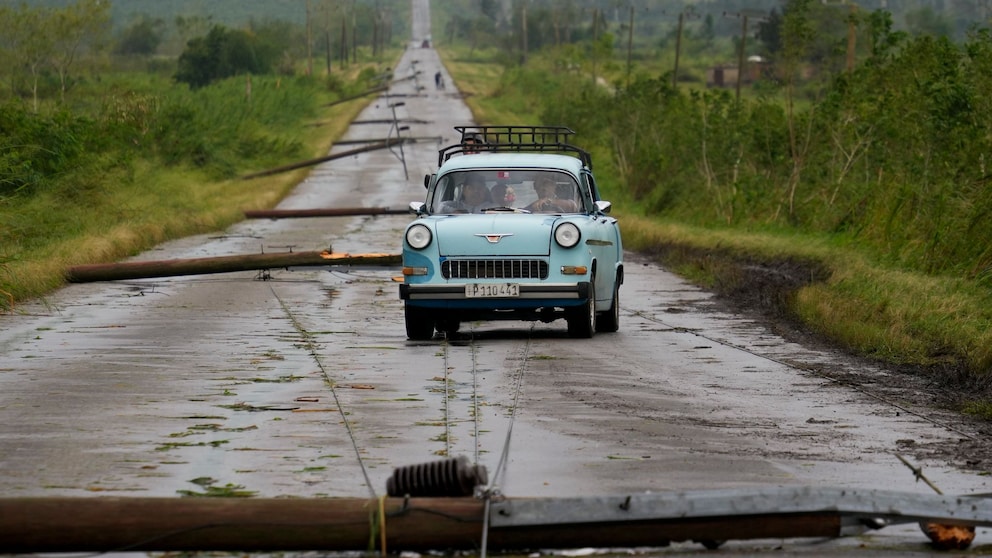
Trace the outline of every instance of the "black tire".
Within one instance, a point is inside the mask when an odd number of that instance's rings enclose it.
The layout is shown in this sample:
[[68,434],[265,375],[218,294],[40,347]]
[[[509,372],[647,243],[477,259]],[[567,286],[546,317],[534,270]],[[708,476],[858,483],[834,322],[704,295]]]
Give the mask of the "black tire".
[[407,337],[411,340],[429,340],[433,338],[435,329],[434,320],[429,309],[421,308],[407,304],[405,307],[405,321]]
[[577,307],[569,308],[566,314],[566,319],[568,326],[568,333],[571,338],[592,338],[595,332],[596,318],[595,289],[594,282],[590,282],[589,297],[585,303]]
[[607,311],[598,314],[596,322],[596,332],[610,333],[618,331],[619,327],[619,281],[615,281],[611,309]]
[[704,540],[693,541],[699,543],[703,545],[707,550],[716,550],[726,542],[725,540],[717,540],[708,539]]
[[458,332],[461,324],[460,321],[452,319],[442,319],[438,320],[436,326],[439,331],[443,332],[448,335],[454,334]]

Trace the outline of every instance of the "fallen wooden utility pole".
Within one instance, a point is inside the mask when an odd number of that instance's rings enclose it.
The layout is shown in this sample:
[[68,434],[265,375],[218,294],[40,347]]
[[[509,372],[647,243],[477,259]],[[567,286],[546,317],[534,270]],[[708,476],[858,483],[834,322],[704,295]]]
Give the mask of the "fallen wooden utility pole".
[[[90,551],[179,549],[188,550],[220,549],[285,550],[322,549],[366,549],[370,543],[370,519],[378,510],[378,501],[365,499],[112,498],[59,498],[25,499],[0,499],[0,546],[5,552]],[[452,501],[409,501],[410,513],[386,519],[387,541],[406,547],[445,547],[441,541],[453,535],[466,541],[478,540],[482,503],[471,498]],[[394,499],[385,504],[391,512],[403,506],[403,501]]]
[[329,161],[354,155],[377,150],[384,149],[410,141],[404,138],[397,138],[372,144],[367,146],[312,159],[289,164],[257,172],[244,175],[241,178],[245,180],[267,176],[318,164]]
[[[389,138],[372,138],[370,139],[340,140],[334,143],[337,145],[354,145],[365,144],[375,142],[389,141]],[[440,144],[443,139],[441,136],[422,136],[420,137],[403,137],[402,139],[409,143],[428,141],[434,141]]]
[[[14,499],[0,500],[0,547],[6,552],[31,552],[229,550],[273,551],[306,550],[344,551],[377,548],[392,552],[460,549],[477,550],[483,529],[484,502],[470,498],[386,499],[383,503],[384,525],[373,525],[380,509],[378,500],[357,499],[83,498]],[[763,538],[797,536],[837,536],[841,524],[838,519],[814,514],[801,517],[690,521],[660,521],[632,524],[609,524],[555,525],[537,529],[526,527],[492,529],[488,535],[488,546],[492,551],[519,549],[635,546],[664,546],[671,540],[704,540],[718,534],[725,538]]]
[[486,524],[489,551],[559,548],[608,547],[660,547],[675,541],[697,541],[713,549],[728,540],[831,537],[859,534],[870,528],[929,519],[952,524],[992,526],[992,501],[982,497],[948,496],[844,488],[786,487],[640,494],[581,498],[509,498],[492,500],[486,522],[486,501],[473,498],[337,498],[315,499],[263,498],[0,498],[0,548],[7,552],[235,550],[254,551],[322,550],[335,551],[378,549],[383,552],[477,550]]
[[241,271],[313,266],[397,266],[401,264],[402,256],[397,254],[348,254],[311,251],[258,254],[152,261],[126,262],[73,266],[66,272],[66,277],[69,282],[78,283],[220,273]]
[[350,125],[384,124],[392,124],[396,123],[403,124],[431,124],[433,121],[411,118],[407,118],[405,119],[400,119],[396,120],[392,119],[378,119],[356,120],[352,121]]
[[[381,86],[366,91],[357,95],[341,99],[322,105],[328,107],[358,99],[372,94],[385,92],[389,90],[389,86]],[[394,80],[391,83],[398,83],[417,78],[415,77],[422,72],[418,72],[414,75]]]
[[327,103],[322,106],[328,107],[344,103],[367,96],[371,94],[379,93],[383,92],[388,91],[389,87],[384,86],[371,89],[357,95],[345,98],[339,99],[333,102]]
[[356,207],[352,208],[329,208],[295,209],[247,210],[243,213],[246,218],[266,218],[270,219],[289,218],[326,217],[372,215],[402,215],[411,213],[409,209],[393,209],[382,207]]

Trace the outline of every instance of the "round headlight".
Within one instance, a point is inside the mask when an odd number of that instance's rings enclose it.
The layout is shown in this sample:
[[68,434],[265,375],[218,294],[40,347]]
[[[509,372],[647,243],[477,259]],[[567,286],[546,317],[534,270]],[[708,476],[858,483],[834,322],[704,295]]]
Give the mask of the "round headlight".
[[581,233],[576,225],[570,222],[564,222],[555,229],[554,238],[559,245],[565,248],[570,248],[576,245],[579,241],[581,237]]
[[430,229],[424,225],[420,224],[416,224],[409,228],[406,233],[406,241],[413,249],[423,249],[431,243],[432,237]]

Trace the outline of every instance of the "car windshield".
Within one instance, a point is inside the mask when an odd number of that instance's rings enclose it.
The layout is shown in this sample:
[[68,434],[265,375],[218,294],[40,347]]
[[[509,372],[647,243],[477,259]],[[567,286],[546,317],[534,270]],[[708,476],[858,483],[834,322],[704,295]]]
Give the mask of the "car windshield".
[[580,211],[583,206],[577,183],[573,177],[565,173],[546,170],[489,169],[485,170],[460,171],[448,173],[439,178],[431,199],[431,214],[477,213],[487,211],[525,211],[539,213],[572,213]]

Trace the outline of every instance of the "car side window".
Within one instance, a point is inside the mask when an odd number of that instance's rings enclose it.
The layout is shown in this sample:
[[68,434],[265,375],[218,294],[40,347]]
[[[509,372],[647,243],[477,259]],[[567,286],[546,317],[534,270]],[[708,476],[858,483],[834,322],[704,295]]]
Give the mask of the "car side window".
[[454,178],[450,173],[438,179],[432,194],[430,211],[433,213],[439,213],[444,205],[456,199],[455,184]]

